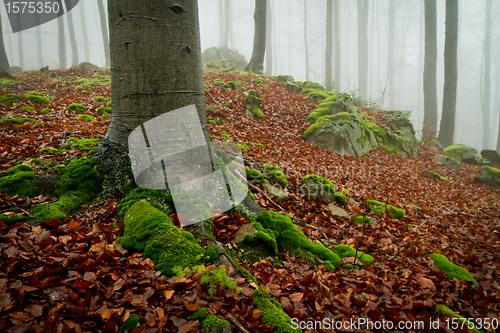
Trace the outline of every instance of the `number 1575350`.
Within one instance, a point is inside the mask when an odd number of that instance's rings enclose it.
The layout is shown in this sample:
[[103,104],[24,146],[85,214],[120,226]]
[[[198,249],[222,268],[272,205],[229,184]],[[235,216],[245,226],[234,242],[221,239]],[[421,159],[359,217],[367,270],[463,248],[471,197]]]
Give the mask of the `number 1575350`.
[[28,13],[32,14],[36,13],[38,14],[47,13],[45,14],[54,13],[59,13],[60,8],[60,4],[57,2],[38,2],[32,1],[34,2],[17,1],[14,1],[5,3],[8,14],[21,14]]

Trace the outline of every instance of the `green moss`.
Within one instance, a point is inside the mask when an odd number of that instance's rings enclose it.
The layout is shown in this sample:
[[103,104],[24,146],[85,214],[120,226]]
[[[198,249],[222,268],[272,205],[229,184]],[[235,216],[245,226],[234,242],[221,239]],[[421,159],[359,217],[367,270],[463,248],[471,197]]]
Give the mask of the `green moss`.
[[[111,83],[111,78],[110,74],[106,73],[102,75],[97,75],[97,73],[92,76],[83,78],[78,78],[76,81],[77,85],[75,87],[76,90],[79,90],[84,87],[99,86],[106,85],[110,85]],[[92,91],[92,88],[88,88],[87,90]]]
[[138,187],[129,192],[117,205],[117,209],[121,218],[125,218],[127,211],[132,205],[139,201],[147,201],[151,203],[155,202],[159,203],[163,212],[168,213],[170,212],[170,207],[172,204],[172,197],[169,192],[157,189],[146,189]]
[[202,265],[196,267],[198,273],[202,275],[200,279],[200,283],[204,284],[209,286],[208,293],[210,296],[214,296],[217,292],[217,287],[220,286],[226,288],[226,289],[235,291],[237,293],[241,292],[241,288],[237,286],[236,280],[230,278],[227,274],[225,265],[207,269]]
[[94,98],[94,102],[109,102],[109,99],[104,97],[102,97],[98,96]]
[[43,108],[41,111],[42,114],[49,114],[52,110],[49,108]]
[[[308,94],[308,100],[323,100],[327,98],[334,93],[329,92],[322,90],[316,89],[311,91]],[[308,91],[310,89],[303,89],[302,92]]]
[[339,204],[344,206],[347,205],[347,200],[346,196],[342,193],[338,192],[336,192],[335,197],[336,202]]
[[220,79],[215,79],[214,82],[214,84],[220,87],[225,88],[231,88],[231,86]]
[[323,265],[324,265],[327,270],[333,271],[335,268],[335,266],[328,260],[326,260]]
[[10,196],[18,195],[21,197],[34,197],[40,194],[37,185],[37,180],[38,176],[34,173],[32,168],[27,165],[21,164],[6,171],[6,176],[0,178],[0,187],[3,192]]
[[443,153],[447,154],[447,155],[456,160],[461,161],[464,155],[469,152],[475,153],[476,151],[472,148],[464,145],[456,144],[457,145],[453,145],[449,146],[443,150]]
[[59,151],[58,149],[54,148],[43,148],[39,150],[39,154],[44,155],[48,152],[49,153],[53,153],[57,154]]
[[267,84],[264,83],[262,79],[258,78],[254,79],[252,79],[251,82],[255,83],[263,87],[267,87]]
[[384,204],[378,201],[374,200],[366,200],[366,203],[372,206],[371,210],[378,214],[383,214],[385,211],[389,215],[394,218],[401,218],[405,216],[405,211],[402,209],[392,206],[393,205]]
[[315,82],[309,81],[305,81],[303,84],[303,88],[306,89],[311,89],[324,90],[324,89],[323,85],[320,84]]
[[253,104],[250,110],[253,115],[260,119],[264,118],[264,115],[262,111],[257,104]]
[[108,115],[112,113],[112,108],[110,107],[98,107],[97,110],[100,114],[104,115]]
[[260,171],[251,169],[246,169],[246,175],[247,179],[252,181],[258,184],[264,183],[265,181],[264,177]]
[[73,161],[62,170],[62,177],[56,184],[56,194],[60,195],[67,191],[80,191],[88,193],[90,195],[97,195],[102,189],[102,182],[103,180],[100,174],[102,167],[101,163],[97,160],[85,156],[77,160]]
[[302,332],[300,329],[292,329],[292,324],[291,319],[284,311],[280,303],[273,299],[269,294],[265,288],[260,288],[252,292],[254,298],[253,305],[257,308],[263,311],[262,317],[262,321],[267,325],[271,327],[276,327],[276,333]]
[[424,170],[426,171],[422,171],[422,174],[426,176],[437,180],[444,181],[450,181],[445,177],[441,176],[440,174],[436,172],[430,171]]
[[82,112],[82,113],[86,111],[86,107],[81,104],[77,103],[73,103],[69,105],[67,109],[73,111],[75,111]]
[[122,246],[130,250],[140,252],[144,251],[145,256],[151,259],[155,263],[155,267],[168,277],[174,276],[176,270],[182,270],[186,267],[190,267],[203,262],[206,251],[194,241],[186,239],[166,214],[159,211],[145,201],[138,201],[129,208],[124,223],[124,236],[118,239]]
[[274,183],[279,185],[285,188],[288,186],[288,182],[285,176],[280,167],[271,165],[264,165],[263,168],[265,169],[267,173],[267,177],[271,183]]
[[215,315],[209,314],[206,318],[202,323],[202,327],[206,327],[210,329],[217,329],[222,330],[224,326],[230,327],[230,326],[229,322],[223,319],[222,319]]
[[[329,193],[336,193],[336,188],[334,184],[328,179],[324,177],[314,174],[308,174],[310,175],[306,175],[302,180],[303,185],[307,182],[312,180],[314,183],[321,184],[323,185],[323,189]],[[344,198],[345,200],[345,195]]]
[[0,97],[0,102],[11,104],[20,102],[22,99],[22,97],[18,95],[14,94],[7,94]]
[[191,321],[195,321],[197,320],[201,323],[207,316],[207,308],[205,307],[199,307],[201,308],[197,308],[195,312],[188,317],[187,316],[187,320]]
[[373,257],[363,252],[358,250],[357,254],[355,249],[345,244],[340,244],[338,245],[333,245],[332,248],[335,253],[341,258],[348,257],[356,257],[360,262],[365,263],[373,263],[374,261]]
[[35,165],[39,165],[41,164],[41,160],[37,158],[31,158],[31,163],[32,161]]
[[33,119],[27,118],[11,118],[7,119],[0,119],[0,125],[13,124],[17,125],[21,125],[27,122],[32,122],[41,123],[41,121]]
[[469,320],[469,322],[467,319],[456,313],[444,305],[443,304],[439,304],[435,306],[444,314],[446,314],[458,319],[459,326],[462,327],[462,324],[465,324],[469,330],[472,330],[477,333],[482,333],[484,332],[480,330],[475,327],[474,323]]
[[50,100],[48,98],[40,96],[34,95],[28,95],[26,96],[29,101],[35,104],[49,104],[50,102]]
[[121,327],[123,331],[137,327],[139,323],[139,317],[137,314],[133,313],[132,313],[127,320],[123,322]]
[[213,119],[215,120],[209,120],[209,124],[215,124],[222,125],[223,123],[222,121],[218,119]]
[[229,138],[230,136],[226,131],[222,131],[220,135],[220,136]]
[[484,166],[483,169],[487,171],[490,175],[496,177],[500,177],[500,171],[499,169],[488,166]]
[[36,108],[35,107],[31,106],[21,106],[20,109],[23,110],[28,111],[32,111]]
[[292,223],[290,216],[281,214],[276,212],[271,212],[265,211],[256,217],[256,222],[260,223],[264,229],[269,229],[275,232],[278,249],[285,251],[289,251],[299,256],[303,256],[306,251],[309,251],[317,255],[324,260],[329,260],[334,266],[338,265],[341,261],[337,254],[326,248],[320,243],[309,241],[299,228]]
[[388,205],[387,208],[387,212],[391,217],[396,218],[401,218],[405,216],[405,212],[403,209],[395,207],[391,205]]
[[7,216],[3,214],[0,214],[0,221],[4,221],[8,227],[9,226],[10,226],[20,222],[25,222],[27,219],[27,217],[22,215],[16,216]]
[[251,89],[245,98],[245,103],[247,106],[257,104],[255,105],[260,105],[262,101],[261,95],[255,90],[253,89]]
[[106,104],[110,107],[112,106],[112,101],[110,101]]
[[264,149],[266,149],[266,146],[260,143],[249,143],[252,145],[256,145]]
[[57,219],[63,222],[66,216],[75,210],[81,205],[91,199],[91,197],[88,193],[77,191],[69,191],[63,194],[62,194],[58,201],[51,203],[43,204],[38,206],[34,208],[30,211],[35,217],[34,219],[37,221],[50,221],[53,219]]
[[83,151],[90,150],[96,146],[101,142],[101,139],[86,139],[70,138],[67,140],[67,144],[69,144],[72,149],[76,149],[80,151]]
[[93,122],[95,121],[94,117],[90,115],[82,114],[83,115],[79,115],[75,118],[79,120],[83,120],[89,122]]
[[447,257],[441,254],[433,253],[429,255],[433,260],[437,267],[444,271],[449,278],[455,278],[460,280],[464,280],[471,281],[478,285],[478,283],[467,270],[461,267],[450,262]]

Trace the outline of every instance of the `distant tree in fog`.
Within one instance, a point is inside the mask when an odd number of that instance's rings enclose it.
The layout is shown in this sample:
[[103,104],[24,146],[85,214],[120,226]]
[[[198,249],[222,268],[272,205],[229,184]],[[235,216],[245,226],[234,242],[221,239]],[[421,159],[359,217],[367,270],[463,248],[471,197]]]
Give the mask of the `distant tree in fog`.
[[437,87],[436,78],[437,56],[436,13],[436,0],[425,0],[425,49],[424,64],[423,81],[424,103],[424,135],[433,134],[431,135],[436,135],[438,118],[437,113],[438,104],[437,103]]
[[266,42],[266,24],[267,0],[255,0],[254,25],[254,42],[251,60],[245,69],[253,73],[263,73],[263,66],[265,50]]

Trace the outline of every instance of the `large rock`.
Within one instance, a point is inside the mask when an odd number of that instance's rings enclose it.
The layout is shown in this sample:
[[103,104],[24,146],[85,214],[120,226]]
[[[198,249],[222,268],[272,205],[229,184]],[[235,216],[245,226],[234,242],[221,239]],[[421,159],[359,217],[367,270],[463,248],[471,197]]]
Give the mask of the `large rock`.
[[274,186],[267,184],[266,189],[267,187],[267,192],[274,196],[278,201],[282,203],[287,201],[289,200],[289,196],[284,192],[280,189]]
[[476,162],[476,158],[480,158],[475,148],[460,144],[457,144],[449,146],[443,150],[443,153],[458,161],[462,162],[462,161],[470,163],[474,163]]
[[293,93],[297,93],[301,91],[301,88],[297,84],[292,81],[287,81],[285,86],[285,90],[286,90]]
[[79,64],[77,68],[79,70],[83,70],[88,71],[93,70],[97,70],[101,69],[97,66],[91,63],[87,62],[83,62]]
[[202,61],[204,68],[207,63],[223,60],[230,59],[234,64],[234,70],[243,70],[248,63],[243,56],[239,54],[235,51],[225,48],[210,47],[212,48],[205,49],[202,54]]
[[496,150],[484,149],[481,151],[481,155],[483,159],[484,158],[490,161],[492,165],[500,165],[500,151]]
[[486,166],[484,166],[476,172],[473,182],[478,183],[492,187],[498,189],[500,189],[500,170],[492,167]]
[[306,196],[311,200],[318,199],[328,202],[336,202],[336,193],[334,189],[333,190],[329,188],[324,186],[324,183],[318,182],[311,179],[307,180],[299,190],[299,192],[304,194]]
[[451,158],[447,156],[441,155],[435,155],[434,160],[435,158],[435,161],[441,164],[446,167],[450,168],[456,171],[457,172],[459,171],[461,167],[461,163],[458,161]]

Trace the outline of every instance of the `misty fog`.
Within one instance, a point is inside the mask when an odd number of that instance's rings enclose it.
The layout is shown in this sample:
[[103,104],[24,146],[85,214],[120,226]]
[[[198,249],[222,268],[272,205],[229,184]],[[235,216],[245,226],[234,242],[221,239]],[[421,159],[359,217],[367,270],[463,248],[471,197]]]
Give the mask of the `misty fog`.
[[[389,0],[368,1],[368,63],[367,96],[360,96],[380,105],[385,109],[412,110],[412,120],[417,131],[422,130],[423,114],[423,91],[422,86],[424,51],[424,0],[395,0],[395,14],[392,49],[389,53]],[[492,1],[491,56],[490,135],[488,147],[483,147],[483,121],[481,113],[483,82],[486,0],[459,0],[458,71],[458,85],[454,143],[462,143],[479,149],[486,148],[496,149],[499,125],[500,97],[500,35],[500,1]],[[264,72],[269,75],[289,74],[299,81],[309,80],[325,84],[326,0],[270,0],[272,20],[271,28],[272,62],[264,62]],[[210,47],[226,46],[237,51],[249,60],[252,54],[254,26],[254,0],[249,0],[198,0],[202,51]],[[52,69],[59,69],[57,20],[14,34],[8,21],[5,7],[0,5],[4,42],[10,66],[19,66],[24,70],[36,70],[47,65]],[[357,1],[339,0],[340,42],[340,54],[341,70],[339,82],[335,82],[334,90],[356,94],[358,89],[357,12]],[[97,0],[83,0],[71,11],[77,42],[80,62],[88,61],[104,68],[105,62]],[[437,78],[438,110],[442,109],[443,81],[444,76],[443,59],[445,31],[445,1],[437,1],[437,39],[438,53]],[[230,19],[228,45],[223,45],[223,15],[227,8]],[[66,14],[64,19],[67,48],[68,67],[72,58]],[[42,60],[37,57],[37,30],[41,31],[42,49]],[[389,89],[388,78],[391,72],[394,76],[394,90]],[[307,26],[308,54],[305,54],[304,30]],[[84,49],[84,28],[89,39],[89,50]],[[306,69],[306,57],[310,67]],[[389,60],[390,52],[394,58]]]

